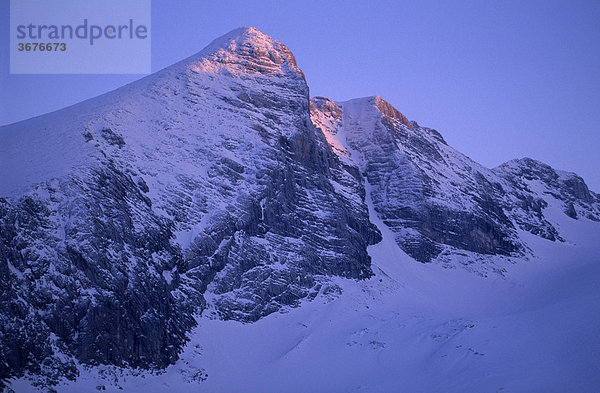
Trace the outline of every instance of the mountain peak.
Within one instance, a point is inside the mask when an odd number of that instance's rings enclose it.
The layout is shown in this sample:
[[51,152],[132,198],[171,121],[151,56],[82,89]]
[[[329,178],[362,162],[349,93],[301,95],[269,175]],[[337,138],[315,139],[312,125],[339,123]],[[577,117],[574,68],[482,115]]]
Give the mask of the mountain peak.
[[254,27],[243,27],[233,30],[215,40],[200,53],[201,57],[188,67],[197,72],[223,73],[236,75],[250,73],[255,73],[271,75],[288,75],[304,77],[303,73],[297,66],[295,58],[291,52],[285,45]]
[[377,108],[382,114],[385,117],[389,120],[395,120],[412,129],[414,127],[409,120],[399,111],[395,108],[388,102],[379,96],[377,95],[373,97],[375,104]]
[[391,104],[378,95],[369,96],[350,100],[341,104],[363,105],[367,107],[373,108],[389,121],[396,121],[411,129],[414,128],[413,124],[399,111]]

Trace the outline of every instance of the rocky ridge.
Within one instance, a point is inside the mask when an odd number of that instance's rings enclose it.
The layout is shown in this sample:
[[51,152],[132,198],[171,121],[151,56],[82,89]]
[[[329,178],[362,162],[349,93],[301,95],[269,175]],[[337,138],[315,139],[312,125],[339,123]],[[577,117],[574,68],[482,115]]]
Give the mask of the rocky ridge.
[[332,275],[361,280],[373,275],[367,248],[382,237],[370,220],[365,196],[368,190],[378,215],[395,234],[400,248],[417,261],[456,265],[458,260],[479,262],[471,270],[486,275],[492,257],[522,258],[529,251],[519,232],[527,231],[550,240],[565,241],[543,208],[557,202],[572,219],[599,220],[600,196],[588,190],[582,179],[528,159],[512,161],[490,171],[449,147],[438,132],[410,121],[379,96],[339,103],[321,97],[310,100],[308,86],[288,47],[253,28],[242,28],[217,39],[199,54],[108,94],[44,116],[0,128],[0,304],[0,380],[27,373],[42,376],[40,384],[52,384],[62,377],[76,378],[78,364],[110,364],[125,367],[162,369],[176,360],[199,313],[209,313],[215,317],[250,322],[323,293],[339,291],[329,280]]
[[358,171],[372,187],[371,195],[377,213],[395,234],[398,244],[408,255],[421,262],[442,262],[455,261],[462,255],[474,261],[483,255],[497,255],[520,258],[527,257],[527,245],[520,239],[519,231],[526,231],[550,240],[563,241],[558,230],[542,210],[550,203],[559,203],[570,217],[599,220],[598,195],[590,191],[579,176],[559,171],[531,159],[515,160],[491,170],[480,165],[449,146],[437,131],[409,121],[388,103],[377,96],[337,103],[322,97],[312,99],[313,122],[321,129],[332,149],[339,157]]

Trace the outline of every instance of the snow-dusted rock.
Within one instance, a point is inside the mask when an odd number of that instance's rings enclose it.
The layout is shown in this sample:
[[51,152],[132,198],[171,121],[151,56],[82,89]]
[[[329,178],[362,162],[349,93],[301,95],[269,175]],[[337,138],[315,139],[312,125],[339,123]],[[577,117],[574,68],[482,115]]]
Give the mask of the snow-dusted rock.
[[[63,358],[70,368],[72,356],[84,363],[104,363],[140,367],[164,367],[175,360],[194,321],[193,316],[208,307],[218,316],[250,322],[317,293],[329,274],[361,279],[372,275],[366,247],[379,239],[378,231],[369,221],[361,180],[347,172],[310,121],[308,87],[288,48],[253,28],[237,29],[216,41],[199,54],[148,77],[100,97],[48,115],[1,128],[2,178],[0,185],[0,269],[2,276],[2,363],[0,377],[40,372],[39,365]],[[334,187],[344,187],[346,193],[336,193]]]
[[404,251],[418,261],[427,262],[437,260],[447,262],[458,255],[465,256],[465,251],[474,253],[471,259],[476,259],[480,255],[498,255],[520,257],[527,254],[527,246],[519,236],[518,230],[524,230],[550,240],[562,240],[559,232],[543,209],[553,200],[564,205],[563,210],[572,218],[582,217],[598,221],[598,195],[590,192],[581,177],[555,170],[544,164],[528,159],[512,161],[492,170],[481,166],[448,145],[437,131],[408,121],[401,113],[380,97],[376,96],[337,103],[322,97],[314,98],[312,107],[313,121],[324,134],[332,149],[346,164],[355,168],[371,186],[371,196],[378,215],[395,234],[397,242]]
[[[437,131],[417,125],[378,96],[338,103],[322,98],[309,99],[308,86],[289,49],[254,28],[241,28],[219,38],[200,53],[130,85],[63,110],[0,128],[0,380],[29,373],[44,376],[50,384],[62,376],[76,378],[78,363],[162,369],[176,361],[199,314],[250,322],[320,294],[339,292],[331,277],[363,279],[373,276],[367,247],[380,241],[381,233],[371,220],[381,220],[403,250],[417,261],[456,264],[455,258],[476,259],[481,267],[494,255],[517,257],[529,253],[520,229],[553,240],[562,240],[559,229],[545,212],[545,207],[556,203],[573,219],[599,220],[600,197],[587,189],[582,179],[530,160],[513,161],[490,171],[449,147]],[[366,201],[371,201],[375,216],[370,216]],[[381,349],[379,340],[370,343]]]

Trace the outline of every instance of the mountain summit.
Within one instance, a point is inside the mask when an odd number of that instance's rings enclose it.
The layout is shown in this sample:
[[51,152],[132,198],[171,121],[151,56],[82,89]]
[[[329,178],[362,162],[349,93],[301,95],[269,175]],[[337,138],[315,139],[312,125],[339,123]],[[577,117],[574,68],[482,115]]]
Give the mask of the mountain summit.
[[234,30],[215,40],[201,52],[202,57],[198,62],[191,65],[192,70],[200,72],[229,73],[235,75],[243,73],[256,73],[291,76],[296,75],[303,76],[302,71],[297,67],[295,58],[288,48],[280,42],[252,27],[245,27]]
[[251,323],[277,311],[283,312],[317,297],[336,298],[341,292],[340,279],[365,280],[387,274],[373,265],[372,247],[383,239],[393,245],[390,260],[430,263],[450,268],[462,267],[478,276],[504,275],[506,266],[534,256],[529,243],[532,238],[560,242],[572,241],[561,231],[560,220],[591,223],[600,220],[600,196],[589,190],[581,178],[531,160],[515,160],[494,169],[484,168],[448,145],[438,131],[418,125],[377,95],[339,103],[323,97],[309,99],[308,86],[291,52],[282,44],[252,27],[237,29],[216,40],[199,53],[172,66],[112,92],[50,114],[0,128],[0,360],[0,379],[32,375],[43,385],[53,385],[62,377],[76,379],[82,365],[161,369],[176,362],[200,316]]

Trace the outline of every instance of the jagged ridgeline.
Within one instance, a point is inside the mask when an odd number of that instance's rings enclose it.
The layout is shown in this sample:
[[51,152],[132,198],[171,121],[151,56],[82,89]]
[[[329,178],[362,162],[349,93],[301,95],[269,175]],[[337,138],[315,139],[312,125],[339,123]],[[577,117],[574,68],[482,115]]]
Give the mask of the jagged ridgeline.
[[476,273],[487,275],[486,261],[493,256],[521,258],[530,251],[518,233],[527,231],[550,240],[561,241],[560,231],[543,212],[548,203],[557,203],[572,219],[599,220],[600,196],[588,190],[582,179],[531,160],[515,160],[490,171],[449,147],[439,133],[410,121],[379,96],[339,103],[323,98],[310,99],[305,79],[290,51],[281,43],[250,27],[230,32],[190,58],[115,91],[59,111],[0,128],[0,379],[31,373],[45,376],[50,384],[62,376],[76,378],[76,362],[160,369],[175,362],[198,315],[203,312],[222,318],[250,322],[323,292],[336,290],[329,277],[336,276],[361,280],[373,275],[367,247],[378,242],[382,236],[370,220],[366,200],[371,200],[378,216],[392,230],[400,247],[415,261],[450,264],[457,260],[480,260]]

